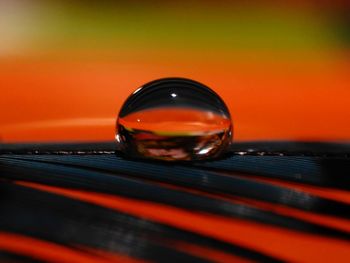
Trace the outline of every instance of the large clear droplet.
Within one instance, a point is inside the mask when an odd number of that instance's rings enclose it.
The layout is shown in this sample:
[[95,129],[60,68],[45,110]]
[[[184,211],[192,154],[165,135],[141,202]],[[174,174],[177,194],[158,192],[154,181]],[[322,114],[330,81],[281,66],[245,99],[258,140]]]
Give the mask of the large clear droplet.
[[150,82],[135,91],[126,101],[122,107],[117,120],[117,133],[116,138],[119,150],[128,156],[138,158],[147,158],[171,161],[186,161],[216,158],[226,151],[232,140],[232,123],[228,109],[222,99],[213,91],[204,85],[189,79],[175,78],[167,78]]

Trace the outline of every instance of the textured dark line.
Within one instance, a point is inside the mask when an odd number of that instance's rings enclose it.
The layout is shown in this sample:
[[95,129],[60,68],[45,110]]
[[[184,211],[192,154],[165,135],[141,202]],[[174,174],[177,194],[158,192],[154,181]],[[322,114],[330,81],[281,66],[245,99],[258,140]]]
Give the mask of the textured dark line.
[[337,156],[350,158],[350,141],[341,142],[323,142],[283,141],[250,141],[248,142],[235,142],[232,144],[231,151],[238,153],[246,153],[252,155],[279,155],[302,156],[311,156],[328,157],[332,157]]
[[7,157],[15,158],[32,161],[36,160],[42,162],[79,166],[81,168],[91,168],[106,172],[110,172],[117,175],[127,175],[134,178],[143,179],[143,178],[201,190],[213,193],[234,195],[244,197],[280,204],[311,212],[336,216],[345,218],[349,218],[350,214],[350,205],[341,202],[315,196],[292,188],[282,187],[266,183],[258,182],[252,179],[232,176],[228,176],[215,172],[172,164],[153,163],[132,161],[126,160],[112,155],[100,156],[54,156],[50,155],[16,156],[12,155]]
[[[76,168],[50,164],[18,160],[7,160],[3,158],[0,164],[1,170],[6,178],[12,179],[33,181],[42,183],[67,187],[81,188],[106,193],[121,195],[142,200],[148,200],[187,209],[200,211],[245,219],[310,233],[332,236],[349,240],[349,233],[320,225],[306,222],[302,220],[280,215],[275,213],[266,211],[253,207],[199,195],[190,194],[185,192],[169,189],[152,184],[144,183],[143,181],[124,178],[119,175],[113,175]],[[6,169],[5,163],[10,166]],[[29,169],[31,172],[29,176]]]
[[294,157],[284,156],[232,156],[223,160],[195,164],[198,168],[210,169],[216,171],[226,171],[234,173],[237,172],[242,172],[248,175],[257,175],[312,185],[342,189],[346,190],[350,190],[350,178],[348,175],[350,172],[350,159],[346,158],[332,157],[333,158],[310,157],[292,156]]
[[53,153],[58,152],[56,153],[62,152],[62,154],[67,153],[83,153],[81,154],[89,153],[110,152],[115,152],[116,148],[116,144],[113,142],[90,142],[88,143],[24,143],[20,144],[16,143],[8,143],[0,144],[0,154],[11,153],[26,154]]
[[[350,172],[350,143],[301,142],[276,141],[278,142],[246,142],[234,143],[232,146],[232,152],[222,159],[212,161],[191,163],[198,167],[218,171],[235,172],[258,175],[284,180],[313,185],[350,190],[350,178],[348,175]],[[0,144],[0,154],[8,153],[12,154],[16,153],[21,154],[38,155],[112,155],[116,154],[116,144],[112,142],[80,143],[47,144],[43,143],[35,144]]]
[[[331,157],[339,157],[350,158],[350,143],[348,142],[341,143],[323,142],[304,142],[282,141],[252,141],[250,142],[234,142],[230,149],[230,154],[237,155],[268,156],[277,156],[281,155],[292,156],[308,156]],[[0,144],[0,154],[81,154],[113,154],[117,150],[117,146],[115,142],[108,141],[106,142],[68,143],[6,143]]]
[[5,212],[0,218],[0,229],[16,232],[58,243],[71,246],[80,245],[103,249],[108,251],[122,253],[130,256],[157,262],[205,262],[203,260],[173,249],[173,242],[191,242],[201,246],[211,247],[232,254],[259,261],[274,260],[273,258],[254,251],[179,229],[132,216],[99,206],[54,194],[49,193],[4,182],[0,187],[2,197],[6,197],[6,202],[0,202],[0,209]]

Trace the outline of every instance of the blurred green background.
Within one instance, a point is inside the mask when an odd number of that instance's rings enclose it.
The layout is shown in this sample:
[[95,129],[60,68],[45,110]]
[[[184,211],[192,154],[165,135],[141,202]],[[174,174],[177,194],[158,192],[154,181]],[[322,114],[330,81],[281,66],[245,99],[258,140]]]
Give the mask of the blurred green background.
[[307,51],[312,53],[337,48],[341,49],[349,47],[349,18],[346,5],[335,4],[319,1],[282,1],[257,1],[126,1],[34,1],[2,0],[0,4],[0,32],[1,36],[0,49],[1,55],[22,54],[36,52],[40,53],[70,49],[80,50],[85,49],[110,49],[120,51],[133,49],[156,51],[173,49],[200,53],[205,56],[216,51],[224,51],[228,54],[242,50],[280,51],[287,50]]

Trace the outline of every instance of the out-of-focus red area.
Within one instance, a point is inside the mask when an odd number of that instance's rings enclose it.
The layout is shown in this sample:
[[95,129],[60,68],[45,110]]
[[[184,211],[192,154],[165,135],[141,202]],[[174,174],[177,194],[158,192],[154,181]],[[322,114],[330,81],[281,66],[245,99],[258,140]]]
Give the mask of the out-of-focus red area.
[[[72,59],[40,60],[4,60],[0,62],[0,84],[1,90],[0,135],[3,142],[54,141],[84,141],[113,140],[115,129],[115,121],[121,105],[131,92],[148,81],[163,77],[176,76],[192,78],[212,87],[227,103],[233,117],[235,130],[235,140],[318,140],[322,141],[349,140],[350,136],[350,112],[347,108],[350,104],[350,90],[348,54],[337,54],[338,58],[327,59],[307,58],[303,59],[290,56],[283,60],[260,55],[255,58],[252,54],[240,54],[236,60],[221,62],[220,56],[207,60],[188,60],[184,54],[169,56],[165,53],[160,52],[151,55],[135,56],[126,54],[117,61],[108,59],[108,54],[104,59],[76,60]],[[69,53],[61,55],[69,58]]]

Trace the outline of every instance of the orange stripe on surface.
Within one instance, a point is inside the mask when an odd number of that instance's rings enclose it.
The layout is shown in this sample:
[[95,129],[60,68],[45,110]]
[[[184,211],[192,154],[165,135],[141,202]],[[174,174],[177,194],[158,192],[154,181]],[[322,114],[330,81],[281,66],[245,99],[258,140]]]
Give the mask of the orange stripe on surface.
[[284,229],[237,219],[230,219],[218,216],[189,212],[184,210],[144,201],[138,201],[130,199],[103,194],[71,190],[55,187],[41,185],[33,183],[22,183],[20,184],[42,190],[64,195],[68,197],[74,198],[121,211],[140,217],[145,218],[209,236],[231,243],[236,244],[260,251],[284,260],[298,262],[325,262],[329,261],[336,262],[345,262],[350,260],[350,243],[342,240],[317,236],[309,234],[305,234]]
[[[4,232],[0,232],[0,249],[19,254],[24,255],[40,260],[52,262],[83,263],[104,263],[111,262],[110,258],[108,259],[79,251],[50,242],[45,241],[21,235]],[[120,262],[133,263],[142,262],[127,257],[122,255],[113,254],[114,262]]]

